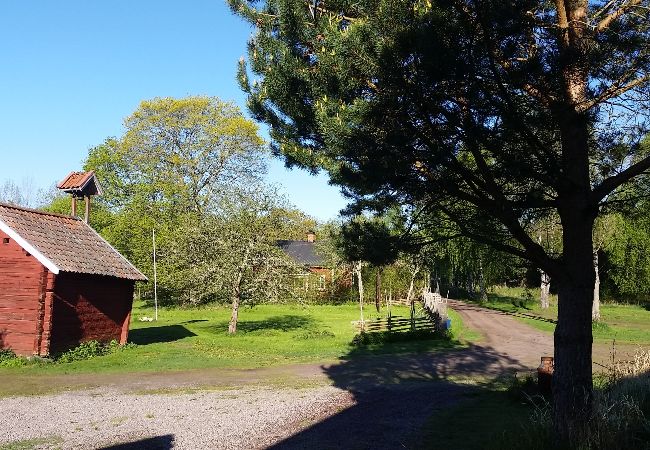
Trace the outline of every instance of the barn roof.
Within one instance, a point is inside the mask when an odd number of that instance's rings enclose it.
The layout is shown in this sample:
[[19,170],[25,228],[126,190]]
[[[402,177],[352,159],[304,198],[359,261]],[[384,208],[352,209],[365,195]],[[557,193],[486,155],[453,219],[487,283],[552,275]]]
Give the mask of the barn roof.
[[279,240],[278,245],[284,252],[294,260],[297,264],[312,267],[326,267],[323,258],[316,252],[316,245],[314,242],[295,240]]
[[22,248],[33,256],[53,273],[69,272],[110,276],[138,281],[147,281],[146,277],[86,223],[78,218],[38,211],[0,203],[0,229],[17,242]]

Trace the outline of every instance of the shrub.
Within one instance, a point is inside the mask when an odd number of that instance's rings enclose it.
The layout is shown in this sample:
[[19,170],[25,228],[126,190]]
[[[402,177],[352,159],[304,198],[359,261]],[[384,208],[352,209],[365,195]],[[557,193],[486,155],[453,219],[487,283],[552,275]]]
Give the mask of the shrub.
[[132,342],[121,346],[118,341],[113,340],[108,343],[102,343],[95,340],[91,340],[83,343],[67,351],[62,353],[56,357],[56,361],[62,363],[66,363],[83,360],[90,359],[95,357],[107,355],[128,348],[136,347]]

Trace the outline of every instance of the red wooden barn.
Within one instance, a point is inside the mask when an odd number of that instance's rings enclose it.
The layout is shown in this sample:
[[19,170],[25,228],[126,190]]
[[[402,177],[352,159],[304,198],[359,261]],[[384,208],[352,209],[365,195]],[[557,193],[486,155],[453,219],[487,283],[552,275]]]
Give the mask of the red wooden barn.
[[18,354],[43,356],[65,350],[87,340],[109,341],[114,339],[124,344],[127,338],[135,281],[146,281],[145,276],[132,265],[87,224],[79,218],[42,212],[0,203],[0,348],[9,348]]

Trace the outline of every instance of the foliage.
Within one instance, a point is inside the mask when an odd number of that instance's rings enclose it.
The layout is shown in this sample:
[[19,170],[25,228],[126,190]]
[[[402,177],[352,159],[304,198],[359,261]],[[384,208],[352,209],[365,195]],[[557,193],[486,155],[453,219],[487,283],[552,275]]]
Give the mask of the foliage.
[[643,298],[648,299],[650,295],[650,215],[648,202],[641,204],[636,214],[627,216],[618,216],[614,232],[609,242],[605,247],[608,265],[607,275],[614,284],[616,292],[623,296],[635,298]]
[[279,302],[292,293],[291,285],[292,277],[298,270],[288,256],[279,249],[274,238],[277,230],[283,227],[284,216],[278,213],[281,209],[281,199],[275,191],[260,189],[254,192],[231,192],[230,198],[222,200],[217,213],[195,220],[186,220],[175,233],[167,254],[160,260],[164,275],[161,279],[175,292],[181,302],[194,305],[213,301],[230,303],[237,294],[242,302],[253,304],[262,301]]
[[[258,183],[265,170],[265,152],[255,124],[245,118],[236,106],[215,97],[196,96],[179,99],[159,98],[142,102],[137,110],[124,120],[126,130],[122,137],[106,139],[104,143],[90,149],[84,165],[84,170],[94,170],[102,186],[103,195],[95,200],[90,220],[93,227],[126,257],[153,280],[152,255],[152,229],[156,229],[157,245],[162,259],[170,252],[179,229],[186,223],[197,223],[205,216],[215,213],[221,198],[226,197],[233,191]],[[52,211],[69,213],[69,199],[55,198],[47,208]],[[171,299],[174,293],[163,275],[160,291]],[[298,213],[293,212],[293,220],[301,220]]]
[[28,363],[25,359],[18,356],[10,349],[0,349],[0,367],[20,367]]
[[111,354],[129,348],[133,348],[133,344],[120,345],[118,341],[114,340],[107,343],[99,342],[95,340],[91,340],[82,343],[77,346],[62,353],[56,357],[56,363],[68,363],[90,359]]
[[12,204],[24,207],[29,207],[33,208],[37,206],[40,199],[44,194],[42,190],[38,190],[34,187],[34,183],[30,178],[25,178],[19,183],[9,179],[0,184],[0,202]]

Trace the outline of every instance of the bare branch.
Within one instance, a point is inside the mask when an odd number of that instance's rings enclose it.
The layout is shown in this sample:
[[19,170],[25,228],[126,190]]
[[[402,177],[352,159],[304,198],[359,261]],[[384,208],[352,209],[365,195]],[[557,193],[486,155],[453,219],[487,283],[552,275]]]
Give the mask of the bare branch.
[[642,76],[635,79],[626,84],[622,85],[615,84],[604,90],[597,98],[585,103],[580,106],[580,111],[584,112],[601,103],[625,93],[646,82],[650,81],[650,74]]
[[596,27],[596,32],[601,32],[605,30],[618,18],[624,14],[631,8],[641,3],[642,0],[631,0],[601,20]]
[[592,191],[592,202],[595,206],[603,199],[617,188],[626,182],[650,169],[650,155],[640,161],[614,176],[608,178],[603,181],[596,187]]

